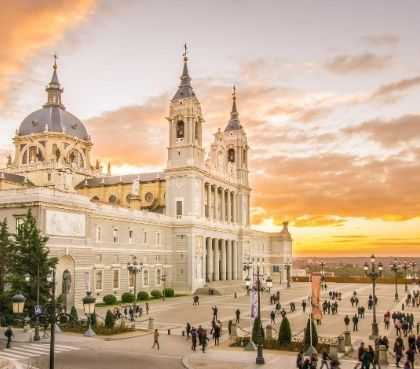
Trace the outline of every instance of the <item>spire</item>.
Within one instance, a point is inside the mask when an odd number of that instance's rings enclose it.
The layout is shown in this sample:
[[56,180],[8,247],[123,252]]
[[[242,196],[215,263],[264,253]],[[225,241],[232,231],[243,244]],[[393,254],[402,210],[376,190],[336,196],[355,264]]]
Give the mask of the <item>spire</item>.
[[191,78],[189,74],[188,67],[187,44],[184,44],[184,48],[183,59],[184,61],[182,74],[180,78],[181,82],[175,95],[172,101],[189,97],[195,96],[194,92],[191,85]]
[[46,89],[48,98],[47,102],[44,106],[44,107],[51,106],[55,106],[60,107],[64,109],[64,107],[61,102],[61,95],[63,91],[63,90],[60,85],[58,78],[57,69],[58,68],[57,64],[57,60],[58,58],[56,54],[54,54],[53,74],[52,75],[51,80],[47,86]]
[[232,105],[231,116],[227,126],[226,125],[225,131],[238,130],[240,130],[242,127],[239,120],[239,115],[237,110],[236,95],[236,87],[234,84],[232,92]]

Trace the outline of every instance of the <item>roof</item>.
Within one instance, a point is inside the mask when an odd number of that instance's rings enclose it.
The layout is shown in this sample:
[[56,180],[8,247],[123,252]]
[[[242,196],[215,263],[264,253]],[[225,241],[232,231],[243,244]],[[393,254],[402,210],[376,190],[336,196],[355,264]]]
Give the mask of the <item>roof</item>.
[[182,74],[180,78],[181,82],[176,93],[173,98],[172,101],[176,101],[177,100],[195,96],[195,94],[192,88],[191,83],[191,79],[189,75],[187,63],[188,59],[185,55],[184,58],[184,63],[183,70]]
[[237,109],[236,98],[236,88],[237,87],[233,86],[232,101],[232,105],[231,116],[229,121],[224,131],[226,132],[235,130],[239,130],[243,128],[242,127],[240,123],[239,116]]
[[132,184],[137,178],[141,182],[161,181],[165,180],[164,172],[153,172],[149,173],[143,173],[126,175],[116,176],[108,176],[98,177],[86,179],[79,183],[76,187],[77,189],[89,187],[96,187],[113,185],[120,184]]
[[27,183],[32,185],[32,182],[31,182],[24,176],[19,175],[6,172],[0,172],[0,180],[4,180],[15,183],[22,184]]
[[67,134],[71,136],[77,137],[83,140],[89,140],[89,136],[85,127],[81,121],[75,116],[59,106],[53,106],[46,106],[28,115],[21,123],[17,134],[20,136],[28,135],[33,133],[52,132],[59,132]]

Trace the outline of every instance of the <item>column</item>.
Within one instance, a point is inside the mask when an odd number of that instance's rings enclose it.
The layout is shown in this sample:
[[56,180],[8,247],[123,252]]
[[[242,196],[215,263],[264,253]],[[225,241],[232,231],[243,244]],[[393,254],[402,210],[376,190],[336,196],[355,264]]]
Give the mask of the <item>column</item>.
[[211,238],[206,238],[207,252],[208,257],[207,259],[208,263],[207,270],[207,278],[209,282],[213,281],[213,252]]
[[213,222],[216,218],[216,186],[212,186],[212,203],[213,209],[212,216]]
[[235,211],[236,205],[236,199],[235,194],[233,191],[231,195],[232,197],[232,210],[231,214],[232,218],[232,223],[235,223],[236,221],[236,215]]
[[230,192],[228,189],[227,194],[227,222],[230,223],[231,223],[231,199]]
[[201,263],[202,261],[202,265],[201,276],[204,281],[206,281],[207,277],[207,249],[206,238],[204,238],[203,253]]
[[225,240],[218,240],[220,241],[221,249],[221,280],[227,280],[226,275],[227,270],[226,257],[226,244]]
[[219,265],[220,267],[219,261],[220,257],[218,241],[217,239],[212,239],[212,242],[214,246],[214,279],[215,281],[219,281],[220,277],[220,272]]
[[237,250],[237,243],[236,241],[232,241],[233,255],[232,261],[233,269],[233,279],[236,280],[238,279],[238,275],[237,266],[238,265],[237,260],[237,255],[238,257]]
[[228,240],[226,241],[227,251],[227,280],[232,280],[232,241]]
[[221,196],[221,200],[222,204],[221,209],[221,220],[224,224],[225,222],[225,191],[222,187]]

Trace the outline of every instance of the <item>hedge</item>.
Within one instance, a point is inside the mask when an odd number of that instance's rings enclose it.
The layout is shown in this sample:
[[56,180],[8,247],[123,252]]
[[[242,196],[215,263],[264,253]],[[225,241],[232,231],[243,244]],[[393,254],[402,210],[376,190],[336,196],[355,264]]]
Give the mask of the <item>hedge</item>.
[[103,296],[103,303],[106,305],[116,305],[117,303],[117,299],[115,295],[110,294]]
[[153,298],[161,298],[162,296],[162,294],[160,290],[152,290],[151,293],[150,293]]
[[138,300],[142,301],[149,300],[150,297],[147,291],[139,291],[137,296]]
[[162,291],[164,292],[164,296],[167,297],[173,297],[175,296],[175,292],[173,288],[166,288]]
[[111,311],[112,310],[108,310],[106,314],[105,321],[105,328],[112,330],[114,328],[115,324],[115,318]]
[[129,292],[126,292],[122,294],[121,298],[121,302],[126,303],[130,303],[134,302],[135,298],[134,294]]

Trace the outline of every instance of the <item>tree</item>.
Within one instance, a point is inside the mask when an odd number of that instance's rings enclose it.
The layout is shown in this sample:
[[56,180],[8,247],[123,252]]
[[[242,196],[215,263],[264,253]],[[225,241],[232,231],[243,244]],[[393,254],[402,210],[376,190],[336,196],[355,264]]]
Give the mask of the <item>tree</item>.
[[105,319],[105,327],[108,329],[113,329],[115,324],[115,318],[111,311],[112,310],[107,310],[106,316]]
[[290,344],[291,343],[292,335],[291,330],[290,323],[287,317],[285,316],[284,316],[281,322],[279,332],[278,342],[280,346],[286,346]]
[[8,230],[7,222],[6,217],[0,224],[0,312],[7,313],[7,300],[6,291],[7,277],[10,270],[11,254],[13,251],[11,236]]
[[36,303],[38,280],[39,282],[39,290],[40,304],[44,305],[50,297],[50,291],[51,283],[47,280],[51,270],[57,263],[57,259],[49,257],[49,251],[46,245],[48,240],[46,236],[42,235],[30,210],[28,212],[14,237],[14,247],[15,251],[12,255],[11,270],[11,283],[13,291],[23,293],[26,298],[26,305],[32,315],[33,307]]
[[[257,345],[261,343],[262,345],[264,342],[264,330],[261,323],[260,319],[257,317],[254,321],[252,332],[252,341]],[[260,329],[261,335],[259,336],[258,337],[258,328]],[[261,341],[259,341],[259,338],[260,336]]]
[[[306,329],[305,327],[304,344],[305,348],[309,347],[311,343],[310,340],[310,325],[311,319],[308,319]],[[316,327],[314,320],[312,320],[312,346],[316,348],[316,347],[318,344],[318,337]]]
[[77,309],[76,310],[75,306],[72,306],[71,308],[70,315],[73,323],[77,323],[79,320]]

